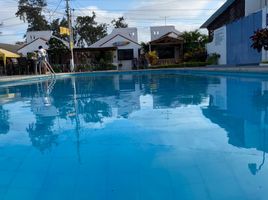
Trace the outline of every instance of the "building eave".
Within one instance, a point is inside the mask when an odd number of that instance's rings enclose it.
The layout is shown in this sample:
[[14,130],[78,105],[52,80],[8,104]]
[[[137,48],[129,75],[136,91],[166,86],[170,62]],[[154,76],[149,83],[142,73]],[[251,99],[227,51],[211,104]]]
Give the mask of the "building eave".
[[237,0],[227,0],[212,16],[203,24],[202,24],[200,28],[208,28],[209,25],[215,21],[213,20],[215,20],[227,9]]

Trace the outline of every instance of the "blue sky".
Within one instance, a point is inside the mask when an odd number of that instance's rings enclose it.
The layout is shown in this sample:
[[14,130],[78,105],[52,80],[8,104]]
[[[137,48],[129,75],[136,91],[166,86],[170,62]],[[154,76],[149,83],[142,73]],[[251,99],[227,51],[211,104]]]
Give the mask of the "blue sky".
[[[109,23],[112,19],[120,16],[124,16],[130,27],[137,27],[139,31],[139,41],[147,41],[150,39],[149,28],[151,26],[165,25],[165,16],[167,25],[174,25],[179,31],[189,30],[193,30],[200,27],[201,24],[218,8],[226,1],[224,0],[71,0],[71,7],[75,9],[74,14],[75,16],[88,15],[93,11],[95,11],[97,15],[97,22]],[[0,37],[0,43],[13,43],[17,41],[23,41],[23,36],[25,33],[27,25],[14,16],[17,9],[17,0],[0,0],[0,23],[3,22],[3,25],[0,29],[1,34]],[[56,18],[64,16],[65,0],[47,0],[48,5],[44,12],[44,14],[49,21]],[[108,31],[112,31],[112,27],[109,27]]]

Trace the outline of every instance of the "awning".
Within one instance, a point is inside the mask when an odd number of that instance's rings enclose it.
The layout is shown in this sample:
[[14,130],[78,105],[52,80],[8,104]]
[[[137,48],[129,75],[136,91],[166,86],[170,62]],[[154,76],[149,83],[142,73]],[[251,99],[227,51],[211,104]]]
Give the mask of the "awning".
[[16,54],[6,50],[2,49],[0,49],[0,58],[3,58],[4,64],[5,67],[6,65],[6,58],[18,58],[21,56],[18,54]]

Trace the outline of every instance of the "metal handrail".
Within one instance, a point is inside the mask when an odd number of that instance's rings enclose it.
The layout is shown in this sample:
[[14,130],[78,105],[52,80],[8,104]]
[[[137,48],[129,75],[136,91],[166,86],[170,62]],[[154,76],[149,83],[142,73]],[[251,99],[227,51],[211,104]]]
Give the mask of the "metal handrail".
[[52,77],[55,77],[56,75],[55,71],[53,69],[50,64],[46,61],[42,61],[43,63],[46,67],[50,73]]

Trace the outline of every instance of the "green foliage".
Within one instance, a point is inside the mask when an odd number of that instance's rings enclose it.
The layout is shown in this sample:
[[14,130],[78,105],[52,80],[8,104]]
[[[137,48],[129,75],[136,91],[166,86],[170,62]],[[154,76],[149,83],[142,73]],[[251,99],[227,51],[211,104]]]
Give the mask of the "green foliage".
[[69,53],[69,50],[67,46],[61,41],[55,38],[51,38],[48,43],[49,47],[49,51],[51,55],[65,54]]
[[[158,69],[173,68],[177,68],[192,67],[203,67],[208,65],[208,63],[206,62],[185,62],[183,63],[178,64],[164,65],[159,65],[151,66],[148,68],[153,69]],[[142,68],[144,67],[139,67]]]
[[198,48],[194,49],[191,49],[193,50],[189,51],[184,54],[184,61],[187,62],[205,62],[207,58],[207,53],[205,49],[203,48]]
[[151,65],[156,65],[157,64],[159,59],[156,51],[150,51],[152,52],[148,52],[146,55],[146,57]]
[[141,48],[143,52],[144,54],[145,52],[145,54],[149,52],[150,48],[149,50],[149,44],[144,42],[141,42]]
[[55,19],[51,22],[50,27],[50,29],[53,33],[53,35],[66,41],[69,41],[69,36],[67,35],[61,35],[60,32],[60,27],[68,27],[68,22],[66,18],[61,18],[63,19],[58,18],[56,19]]
[[111,21],[111,25],[112,24],[114,28],[127,28],[128,26],[129,25],[125,22],[125,18],[123,16],[121,17],[116,18],[118,19],[114,19]]
[[252,43],[251,47],[259,52],[261,52],[263,48],[267,51],[268,51],[268,28],[263,28],[265,29],[261,29],[253,33],[255,34],[249,38],[252,40]]
[[205,47],[209,40],[207,35],[203,34],[202,34],[197,30],[194,31],[186,32],[187,31],[183,32],[184,33],[180,36],[184,39],[184,60],[187,61],[199,61],[204,62],[206,59],[207,58],[206,49]]
[[28,31],[33,31],[49,30],[49,26],[47,21],[44,15],[42,15],[42,12],[43,10],[47,5],[45,0],[19,0],[18,3],[18,9],[15,15],[25,22],[28,22]]
[[220,55],[216,53],[212,53],[214,54],[209,55],[207,59],[208,64],[211,65],[218,65],[218,60],[219,62]]
[[98,24],[95,20],[96,19],[96,15],[93,11],[92,16],[81,16],[77,17],[76,22],[75,30],[74,30],[80,37],[77,42],[78,42],[78,46],[83,47],[84,47],[84,41],[89,46],[96,42],[102,38],[107,35],[107,25],[103,23],[102,24]]

